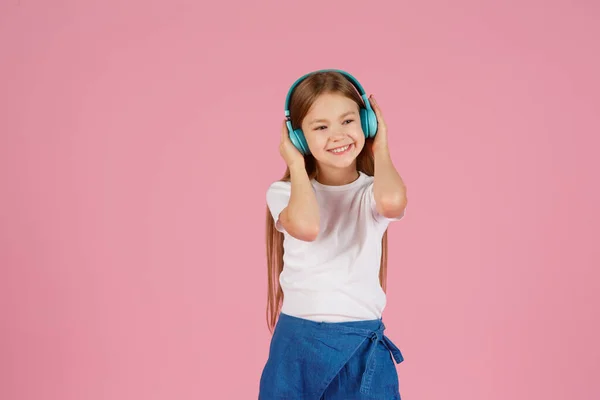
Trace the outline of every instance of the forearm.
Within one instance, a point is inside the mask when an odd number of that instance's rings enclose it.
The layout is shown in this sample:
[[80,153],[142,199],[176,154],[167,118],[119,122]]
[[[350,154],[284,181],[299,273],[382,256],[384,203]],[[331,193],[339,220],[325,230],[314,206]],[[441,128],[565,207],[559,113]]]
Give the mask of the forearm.
[[406,187],[400,175],[394,166],[387,146],[374,149],[375,168],[373,189],[376,204],[379,212],[387,217],[394,217],[400,214],[406,206],[407,202]]
[[310,236],[318,234],[320,220],[319,209],[316,197],[312,185],[303,164],[299,165],[294,165],[290,168],[291,180],[291,193],[285,216],[289,223],[293,224],[296,228]]

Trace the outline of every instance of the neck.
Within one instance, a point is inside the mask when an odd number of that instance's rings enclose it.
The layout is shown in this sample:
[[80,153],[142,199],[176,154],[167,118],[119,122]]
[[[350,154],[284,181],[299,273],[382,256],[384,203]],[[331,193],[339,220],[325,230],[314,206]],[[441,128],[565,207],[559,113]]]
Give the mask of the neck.
[[332,186],[336,186],[348,184],[353,182],[359,177],[359,173],[356,168],[356,163],[353,163],[352,165],[344,169],[334,168],[319,165],[317,175],[315,179],[320,183],[324,185]]

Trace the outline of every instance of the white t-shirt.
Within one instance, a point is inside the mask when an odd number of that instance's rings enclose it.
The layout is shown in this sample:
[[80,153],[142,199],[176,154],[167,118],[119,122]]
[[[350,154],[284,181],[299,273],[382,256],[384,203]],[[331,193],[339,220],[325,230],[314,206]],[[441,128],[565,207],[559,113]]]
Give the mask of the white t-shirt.
[[373,177],[360,172],[358,179],[348,184],[339,186],[326,186],[312,179],[320,214],[320,230],[316,240],[309,242],[299,240],[288,234],[278,221],[279,214],[288,205],[291,189],[291,182],[273,182],[267,191],[267,203],[274,220],[276,229],[284,234],[283,270],[279,279],[284,295],[281,312],[290,315],[315,321],[338,322],[379,319],[386,305],[386,298],[379,281],[382,237],[391,220],[401,219],[404,215],[394,219],[385,218],[376,211],[373,190]]

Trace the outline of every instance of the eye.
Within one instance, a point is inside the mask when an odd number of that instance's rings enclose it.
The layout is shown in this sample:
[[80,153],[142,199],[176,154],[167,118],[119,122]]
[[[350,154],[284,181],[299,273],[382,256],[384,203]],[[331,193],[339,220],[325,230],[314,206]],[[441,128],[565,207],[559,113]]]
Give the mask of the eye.
[[349,119],[343,122],[346,124],[348,124],[354,121],[353,119]]
[[321,130],[326,129],[326,126],[319,126],[314,129],[316,130]]

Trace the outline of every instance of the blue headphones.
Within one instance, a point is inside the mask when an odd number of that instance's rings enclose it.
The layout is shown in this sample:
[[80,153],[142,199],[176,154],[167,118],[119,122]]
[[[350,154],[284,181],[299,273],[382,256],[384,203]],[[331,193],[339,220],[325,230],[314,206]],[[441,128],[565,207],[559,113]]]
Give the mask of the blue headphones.
[[304,135],[301,129],[293,129],[290,117],[289,104],[293,92],[299,83],[309,76],[321,72],[338,72],[345,76],[354,86],[357,89],[365,104],[366,108],[361,107],[359,112],[362,129],[366,138],[371,138],[375,136],[377,131],[377,119],[368,99],[366,92],[358,81],[350,74],[344,71],[335,69],[326,69],[312,72],[305,75],[296,80],[290,88],[286,97],[285,106],[286,125],[288,129],[290,140],[299,151],[304,155],[311,154]]

